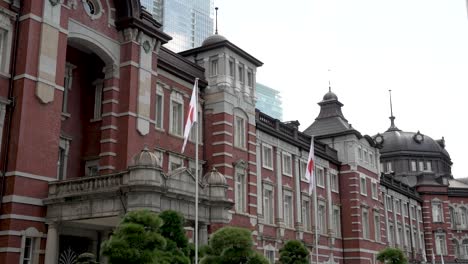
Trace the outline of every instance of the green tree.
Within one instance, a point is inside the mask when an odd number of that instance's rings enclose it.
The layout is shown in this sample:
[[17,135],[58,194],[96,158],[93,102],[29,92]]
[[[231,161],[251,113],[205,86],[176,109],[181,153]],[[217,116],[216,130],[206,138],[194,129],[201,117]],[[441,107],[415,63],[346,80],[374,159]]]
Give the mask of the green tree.
[[96,262],[96,258],[95,258],[94,254],[90,253],[83,253],[79,255],[77,259],[76,264],[98,264],[98,262]]
[[268,261],[263,256],[258,254],[253,248],[253,240],[250,231],[247,229],[235,227],[225,227],[220,229],[212,235],[207,246],[202,249],[204,257],[201,260],[200,264],[268,264]]
[[409,263],[402,250],[401,249],[388,247],[379,252],[377,256],[377,260],[383,263],[394,264],[406,264]]
[[280,254],[280,260],[279,258],[280,263],[285,264],[307,264],[308,260],[309,252],[302,242],[295,240],[291,240],[287,242],[279,252]]
[[[181,215],[175,214],[171,211],[161,213],[162,217],[154,213],[147,210],[128,212],[118,226],[109,240],[105,241],[102,245],[101,249],[103,254],[109,258],[109,263],[114,264],[189,264],[190,260],[188,256],[188,242],[182,238],[183,225],[185,221]],[[175,223],[171,222],[173,219]]]

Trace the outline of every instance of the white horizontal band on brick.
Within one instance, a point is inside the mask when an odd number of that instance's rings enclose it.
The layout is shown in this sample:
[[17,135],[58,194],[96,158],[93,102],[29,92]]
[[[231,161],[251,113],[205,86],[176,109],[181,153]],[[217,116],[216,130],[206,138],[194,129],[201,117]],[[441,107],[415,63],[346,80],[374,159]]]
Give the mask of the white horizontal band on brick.
[[227,131],[217,131],[219,132],[214,132],[211,134],[215,136],[216,135],[221,135],[226,134],[224,135],[232,136],[232,133],[231,133]]
[[21,21],[29,19],[39,22],[42,22],[42,18],[32,13],[28,13],[30,14],[26,14],[20,17],[19,20]]
[[113,166],[99,166],[99,170],[115,170],[115,167]]
[[249,144],[256,146],[257,144],[257,143],[252,141],[248,141]]
[[226,163],[221,163],[217,164],[213,164],[213,167],[217,168],[220,167],[225,167],[232,168],[234,167],[230,164]]
[[125,61],[127,62],[123,62],[118,66],[122,67],[131,66],[129,65],[137,67],[141,66],[139,64],[139,63],[132,61]]
[[22,74],[15,76],[13,80],[26,79],[33,81],[38,82],[38,81],[54,87],[55,89],[63,91],[64,89],[63,87],[49,81],[41,78],[35,77],[31,75],[27,74]]
[[107,87],[103,88],[103,92],[112,91],[114,91],[119,92],[119,88],[114,86],[109,86],[111,87]]
[[233,126],[232,123],[225,121],[219,121],[217,122],[213,122],[212,125],[220,125],[225,124],[223,125]]
[[45,222],[46,219],[42,217],[37,217],[24,215],[14,214],[4,214],[0,216],[0,219],[12,219],[23,220],[32,221],[41,222]]
[[253,165],[257,165],[257,163],[252,161],[248,161],[248,164]]
[[213,146],[218,145],[227,145],[232,146],[234,145],[230,142],[226,141],[216,141],[218,142],[213,142],[212,144]]
[[114,152],[103,152],[99,154],[100,157],[107,156],[116,156],[118,155]]
[[112,125],[107,125],[109,126],[103,126],[102,125],[101,130],[113,129],[111,130],[118,130],[118,128],[117,127]]
[[256,172],[252,171],[249,171],[249,175],[253,175],[256,176],[257,175]]
[[16,176],[28,178],[37,180],[51,182],[51,181],[55,181],[58,179],[54,176],[55,177],[50,177],[38,175],[28,173],[24,172],[16,171],[10,171],[5,174],[5,176],[9,177],[10,176]]
[[219,152],[217,153],[213,153],[212,155],[213,157],[220,156],[227,156],[232,157],[232,154],[231,153],[223,152]]
[[[258,185],[254,182],[248,182],[248,185],[255,186],[256,186]],[[255,194],[251,194],[249,195],[253,195]],[[256,194],[255,195],[256,197]]]
[[248,151],[248,153],[252,155],[256,155],[256,152],[252,151]]
[[41,199],[23,196],[15,195],[6,195],[8,196],[4,196],[2,200],[2,203],[10,203],[10,202],[14,203],[18,203],[32,205],[43,206],[43,200]]
[[258,206],[255,204],[249,204],[250,207],[252,207],[256,208]]
[[117,143],[118,141],[114,139],[110,138],[106,138],[108,139],[104,139],[100,140],[100,143]]
[[106,100],[102,101],[102,104],[109,104],[110,103],[119,104],[119,101],[114,99],[108,99],[110,100]]
[[249,131],[248,134],[256,137],[256,133]]
[[20,253],[21,251],[21,249],[20,248],[8,247],[0,247],[0,252],[3,253],[9,252],[10,253]]
[[[23,231],[11,230],[2,230],[4,231],[0,231],[0,236],[22,236],[24,235]],[[39,237],[46,238],[47,238],[47,235],[45,234],[41,234],[43,235]]]

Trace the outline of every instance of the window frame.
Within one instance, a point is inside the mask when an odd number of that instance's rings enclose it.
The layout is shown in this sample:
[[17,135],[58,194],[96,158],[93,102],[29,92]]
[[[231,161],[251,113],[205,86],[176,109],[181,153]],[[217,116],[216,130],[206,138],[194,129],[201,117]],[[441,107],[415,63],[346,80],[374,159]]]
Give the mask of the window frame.
[[[274,195],[274,190],[273,186],[265,184],[263,186],[263,212],[264,220],[266,224],[274,225],[275,223],[274,214],[275,216]],[[268,213],[267,215],[267,211],[268,209]]]
[[377,200],[378,200],[378,185],[377,181],[373,180],[371,182],[371,193],[372,199]]
[[311,204],[309,199],[305,197],[302,198],[301,208],[302,216],[302,220],[303,226],[305,231],[311,231],[312,227],[311,216],[311,212],[310,207],[311,209]]
[[239,77],[239,81],[242,86],[245,82],[245,68],[244,64],[240,63],[239,62],[237,69],[238,67]]
[[337,193],[339,193],[339,178],[337,173],[333,172],[329,172],[330,178],[331,191]]
[[[265,143],[262,143],[262,167],[266,169],[273,170],[274,163],[273,160],[273,156],[274,156],[273,152],[273,148],[272,146]],[[269,149],[271,154],[269,158],[269,163],[271,164],[267,164],[267,159],[265,158],[267,158],[265,154],[265,149]]]
[[[292,178],[293,170],[292,166],[293,162],[292,156],[291,154],[286,152],[282,152],[282,174],[287,176],[291,176]],[[286,170],[287,167],[286,164],[289,164],[289,171]],[[287,158],[289,158],[289,162],[286,161]]]
[[210,76],[213,77],[217,76],[219,73],[219,60],[217,56],[210,58],[209,62],[210,68],[209,67],[210,72]]
[[[173,155],[169,155],[168,164],[168,171],[172,171],[184,166],[184,162],[183,158],[182,158],[178,156]],[[176,167],[172,166],[175,165],[178,167]],[[178,164],[179,166],[177,166]]]
[[[184,110],[184,102],[182,94],[176,91],[171,92],[170,101],[170,107],[169,128],[169,133],[176,136],[181,137],[183,136]],[[176,111],[180,111],[177,118],[181,120],[174,120],[175,118],[174,106],[178,106]],[[177,125],[177,127],[173,126]],[[177,122],[178,124],[174,123]]]
[[103,92],[104,80],[102,79],[98,79],[93,82],[94,90],[94,108],[93,117],[91,121],[97,121],[101,120],[102,116],[102,106]]
[[[316,181],[316,186],[323,188],[325,188],[325,168],[316,165],[314,170]],[[320,172],[322,173],[319,173]]]
[[365,208],[362,208],[361,211],[361,220],[362,234],[362,238],[365,239],[370,239],[370,235],[369,214],[369,210]]
[[325,202],[321,201],[318,201],[318,213],[317,211],[318,221],[317,225],[320,234],[326,234],[327,230],[327,225],[326,212],[327,214],[326,206]]
[[368,195],[367,186],[367,180],[366,176],[360,175],[359,185],[360,187],[360,194],[364,196],[367,196]]
[[[293,211],[294,204],[293,195],[291,191],[285,190],[283,192],[283,208],[284,222],[287,227],[294,228],[294,209]],[[287,204],[287,200],[289,200],[289,203],[287,207]]]
[[447,250],[446,235],[443,233],[435,233],[434,238],[435,238],[436,252],[437,255],[447,255]]
[[247,125],[247,120],[245,117],[238,115],[240,114],[235,114],[234,117],[234,146],[238,148],[245,149],[246,149],[247,137],[247,129],[248,123]]
[[[440,201],[433,201],[431,202],[432,216],[432,222],[435,223],[442,223],[444,222],[443,211],[443,203]],[[435,209],[440,209],[438,213],[436,214],[434,210]]]
[[417,168],[418,168],[416,160],[411,160],[410,163],[410,170],[413,172],[417,172]]
[[155,128],[160,130],[164,130],[164,89],[162,84],[158,83],[156,88],[155,101]]
[[341,210],[339,206],[335,205],[333,205],[332,218],[332,227],[334,231],[335,235],[335,237],[341,237]]
[[248,198],[247,187],[248,181],[247,177],[246,168],[242,166],[236,166],[234,172],[235,173],[234,177],[234,181],[235,207],[237,213],[247,213],[248,207]]
[[2,12],[0,15],[0,71],[0,75],[4,75],[10,78],[10,71],[11,61],[10,61],[12,46],[12,39],[13,26],[11,22],[12,17],[7,14]]
[[374,239],[376,242],[380,242],[382,238],[381,237],[380,212],[376,210],[373,211],[374,229]]

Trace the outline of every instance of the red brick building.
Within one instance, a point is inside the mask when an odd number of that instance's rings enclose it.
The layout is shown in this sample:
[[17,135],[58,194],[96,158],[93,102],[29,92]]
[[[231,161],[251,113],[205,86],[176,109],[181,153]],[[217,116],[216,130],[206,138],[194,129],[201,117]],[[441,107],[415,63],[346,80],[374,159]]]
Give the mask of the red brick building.
[[[335,94],[328,92],[319,104],[321,111],[315,122],[302,133],[297,121],[283,123],[255,110],[255,75],[262,62],[220,35],[214,35],[205,40],[201,47],[175,54],[163,46],[172,38],[160,30],[161,25],[142,9],[138,0],[0,0],[0,167],[0,263],[62,263],[83,251],[98,253],[101,242],[107,238],[123,214],[131,210],[145,208],[158,212],[168,209],[178,210],[186,217],[188,234],[194,229],[194,185],[200,186],[199,241],[205,244],[210,233],[225,225],[243,226],[251,230],[257,247],[272,263],[280,257],[278,251],[288,239],[301,239],[311,251],[311,263],[316,261],[316,237],[319,263],[374,263],[377,252],[388,245],[401,247],[413,262],[430,259],[436,251],[438,260],[442,254],[446,263],[459,259],[468,259],[468,184],[463,180],[454,180],[450,172],[451,161],[442,140],[436,141],[422,134],[404,132],[393,126],[381,135],[370,137],[351,127],[341,111],[342,105]],[[183,127],[195,78],[199,78],[199,96],[200,110],[199,182],[195,181],[194,132],[184,154],[180,152],[183,140]],[[317,187],[316,195],[308,196],[308,183],[304,175],[312,134],[314,138]]]

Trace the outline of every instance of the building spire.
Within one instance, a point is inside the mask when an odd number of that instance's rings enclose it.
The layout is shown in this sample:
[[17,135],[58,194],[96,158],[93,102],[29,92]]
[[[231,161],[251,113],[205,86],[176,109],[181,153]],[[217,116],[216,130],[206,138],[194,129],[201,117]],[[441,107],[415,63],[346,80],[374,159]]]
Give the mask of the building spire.
[[390,127],[387,131],[400,131],[395,125],[395,121],[394,123],[395,118],[393,114],[392,99],[392,93],[391,95],[392,90],[389,90],[390,100],[390,104],[391,116],[389,118],[391,122],[391,126]]
[[215,7],[215,15],[216,19],[215,22],[216,20],[215,25],[215,33],[217,36],[218,32],[218,7]]
[[331,71],[329,68],[328,71],[329,75],[328,73],[329,78],[328,82],[329,84],[329,92],[331,92]]

